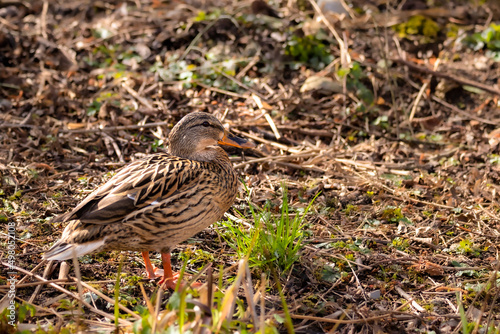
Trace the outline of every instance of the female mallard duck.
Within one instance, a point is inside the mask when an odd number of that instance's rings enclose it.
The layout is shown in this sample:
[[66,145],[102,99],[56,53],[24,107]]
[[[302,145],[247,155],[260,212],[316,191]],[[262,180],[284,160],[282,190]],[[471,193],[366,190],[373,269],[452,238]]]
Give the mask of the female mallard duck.
[[249,148],[254,146],[242,139],[229,134],[214,116],[201,112],[194,112],[186,116],[174,126],[169,136],[169,153],[154,154],[127,165],[107,182],[92,193],[71,211],[55,218],[53,222],[70,222],[63,232],[61,239],[57,242],[45,253],[44,257],[49,260],[66,260],[93,252],[108,250],[133,250],[142,252],[148,276],[151,279],[155,277],[154,269],[149,258],[149,251],[161,252],[164,270],[164,274],[160,284],[164,283],[172,289],[175,285],[170,260],[170,251],[172,247],[201,231],[221,218],[234,202],[237,193],[238,179],[227,154],[218,144]]

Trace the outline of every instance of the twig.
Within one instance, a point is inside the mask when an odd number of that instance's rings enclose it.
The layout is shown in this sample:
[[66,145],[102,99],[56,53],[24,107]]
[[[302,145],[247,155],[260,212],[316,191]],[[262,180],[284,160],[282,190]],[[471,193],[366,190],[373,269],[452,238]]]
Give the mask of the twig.
[[[82,312],[83,314],[83,308],[82,304],[84,299],[83,296],[83,292],[81,274],[79,265],[75,249],[73,249],[72,252],[72,257],[74,268],[75,273],[78,279],[77,280],[77,288],[79,299],[79,308]],[[81,321],[81,317],[80,317],[78,318],[77,319],[77,324]]]
[[318,247],[307,246],[306,244],[305,248],[309,249],[316,253],[317,254],[321,254],[326,255],[333,258],[351,263],[356,266],[364,268],[364,269],[373,270],[373,267],[359,263],[355,261],[350,260],[344,257],[337,256],[330,252],[325,251],[317,248]]
[[[41,266],[47,261],[43,260],[32,269],[30,273],[19,280],[16,284],[16,286],[20,286],[18,285],[21,284],[31,276],[28,275],[34,275],[32,274],[41,267]],[[9,295],[7,294],[6,293],[2,299],[0,299],[0,309],[7,301],[8,298],[9,300]],[[3,261],[2,264],[4,264]],[[7,267],[9,267],[8,265]],[[9,287],[10,289],[10,286]]]
[[352,324],[367,323],[376,321],[384,319],[393,316],[392,314],[385,314],[378,316],[360,319],[354,320],[345,320],[335,319],[323,317],[319,317],[303,315],[297,315],[291,314],[290,317],[295,319],[299,319],[315,321],[331,323],[340,324]]
[[150,314],[154,314],[154,308],[146,292],[142,283],[140,282],[139,281],[139,285],[144,298],[144,300],[146,303],[146,305]]
[[[95,308],[84,300],[83,300],[78,296],[69,291],[54,283],[48,283],[48,285],[65,294],[79,301],[84,305],[91,311],[108,319],[114,321],[114,316]],[[43,282],[47,283],[49,281],[42,277],[17,266],[12,266],[7,263],[2,261],[1,264],[6,267],[12,267],[16,270],[30,276],[35,278]],[[127,326],[131,326],[132,324],[131,322],[120,318],[119,320],[122,324]]]
[[[34,307],[35,307],[35,309],[43,311],[49,313],[47,314],[52,314],[59,318],[60,320],[64,319],[60,313],[53,310],[52,309],[41,306],[34,304],[31,305]],[[15,298],[23,303],[28,303],[28,302],[16,296]],[[37,316],[39,315],[37,311]]]
[[339,47],[341,55],[341,63],[343,67],[348,67],[351,62],[351,59],[346,46],[344,42],[333,26],[331,24],[326,18],[322,12],[321,8],[318,5],[315,0],[309,0],[310,3],[316,12],[319,16],[321,20],[327,27],[333,35],[339,45]]
[[156,300],[155,307],[154,311],[153,316],[152,333],[156,333],[156,327],[157,325],[160,308],[160,306],[162,302],[162,297],[164,293],[163,287],[163,285],[160,285],[159,289],[156,295]]
[[252,282],[250,270],[248,265],[248,261],[245,264],[245,279],[242,280],[242,285],[244,290],[248,305],[248,309],[247,312],[250,312],[254,326],[258,329],[258,325],[259,323],[257,319],[257,315],[255,306],[254,297],[255,297],[252,286]]
[[[89,290],[93,292],[105,300],[112,305],[114,305],[115,301],[111,298],[105,295],[101,292],[90,285],[80,280],[80,284]],[[118,308],[135,318],[139,320],[142,318],[139,315],[135,313],[131,310],[119,303],[118,304]],[[76,284],[79,280],[78,279],[74,277],[70,277]]]
[[395,286],[395,289],[401,296],[402,297],[409,301],[411,301],[410,305],[417,311],[422,313],[425,312],[425,309],[418,304],[414,299],[413,297],[412,297],[401,289],[399,286]]
[[[179,60],[179,61],[184,59],[198,41],[208,30],[214,26],[214,25],[218,20],[218,19],[211,22],[200,32],[198,33],[180,57]],[[221,18],[220,16],[219,19]]]
[[196,81],[196,84],[208,90],[213,91],[218,93],[240,98],[245,99],[247,98],[247,96],[232,92],[218,88],[207,85],[199,81]]
[[[49,261],[46,266],[43,274],[43,278],[46,279],[51,271],[53,262],[51,261]],[[38,285],[35,290],[33,294],[31,296],[28,302],[29,302],[31,305],[39,293],[42,287],[42,285]]]
[[256,53],[249,63],[234,77],[239,80],[245,75],[247,71],[251,69],[259,60],[261,52],[261,48],[259,47]]
[[453,111],[465,116],[470,119],[472,119],[485,124],[494,125],[499,125],[500,121],[494,121],[488,120],[467,112],[435,96],[432,96],[432,99]]
[[266,277],[265,273],[261,273],[261,277],[260,296],[260,331],[261,333],[265,333],[265,301],[266,281]]
[[[352,320],[347,320],[335,319],[323,317],[319,317],[299,315],[295,315],[291,314],[291,318],[309,320],[323,322],[339,324],[355,324],[372,322],[376,321],[390,317],[397,317],[393,314],[396,313],[400,310],[408,305],[412,301],[408,301],[403,304],[390,313],[372,317],[360,319]],[[415,318],[415,315],[411,315],[411,319]]]
[[[154,123],[149,123],[142,125],[134,125],[120,126],[108,127],[104,127],[85,129],[73,129],[75,130],[67,129],[63,129],[59,132],[66,133],[86,133],[105,132],[109,132],[127,130],[143,129],[147,128],[151,128],[159,126],[166,126],[172,124],[169,122],[158,122]],[[1,124],[0,127],[1,129]]]
[[[367,169],[374,170],[378,170],[381,168],[376,166],[372,163],[368,161],[359,161],[347,159],[337,158],[333,159],[340,163],[347,165],[352,165],[357,167],[361,167]],[[411,171],[407,170],[401,170],[389,168],[383,170],[386,171],[392,174],[401,175],[411,175]]]
[[[49,283],[60,283],[65,282],[65,283],[69,280],[67,279],[55,279],[53,280],[47,280],[46,282],[42,282],[40,281],[28,283],[20,284],[16,284],[16,288],[22,288],[36,286],[41,285],[45,285]],[[10,285],[0,285],[0,289],[10,289]]]
[[[408,196],[404,198],[395,195],[397,195],[397,191],[379,182],[373,180],[373,178],[368,179],[361,174],[352,169],[349,169],[356,175],[364,180],[369,184],[374,185],[380,188],[382,188],[393,195],[394,198],[403,202],[408,201],[429,205],[442,208],[450,209],[451,210],[456,208],[451,206],[425,201],[416,199]],[[466,210],[465,208],[462,210]]]
[[125,90],[137,100],[147,108],[150,110],[155,110],[155,108],[150,104],[148,100],[142,97],[125,82],[125,83],[122,84],[122,87],[126,89]]
[[264,110],[265,114],[264,115],[270,126],[277,140],[278,140],[282,137],[281,136],[276,126],[276,125],[270,115],[265,111]]
[[264,139],[256,136],[252,135],[249,133],[235,129],[230,130],[235,133],[251,139],[255,141],[267,144],[291,153],[298,153],[301,151],[300,150],[281,144]]
[[[411,122],[413,121],[415,114],[421,99],[424,94],[424,93],[427,88],[430,81],[430,80],[424,83],[420,89],[417,95],[417,96],[413,102],[413,106],[408,120],[411,127]],[[438,70],[437,69],[440,63],[439,58],[438,59],[434,65],[434,70]]]
[[221,75],[232,81],[238,85],[239,86],[249,91],[259,97],[263,99],[265,99],[265,97],[257,91],[247,85],[246,85],[239,80],[234,77],[227,74],[223,72],[220,72]]
[[10,29],[14,31],[20,30],[19,29],[19,27],[10,23],[10,22],[2,17],[0,17],[0,24],[2,24],[6,26]]
[[46,18],[48,10],[48,1],[46,0],[44,0],[41,14],[40,19],[40,32],[44,39],[45,38],[46,39],[47,38],[46,27]]
[[470,86],[475,87],[488,92],[500,96],[500,90],[496,89],[491,85],[488,85],[457,76],[432,70],[426,67],[419,66],[409,61],[400,58],[390,59],[393,61],[402,64],[412,69],[423,73],[430,74],[434,76],[439,77],[456,82],[462,85],[466,85]]
[[234,165],[234,168],[237,169],[249,164],[267,162],[275,162],[275,163],[292,160],[300,159],[304,158],[319,157],[324,155],[317,152],[313,152],[311,153],[305,153],[293,154],[285,156],[271,156],[253,159],[241,162],[241,163]]
[[17,128],[34,128],[37,126],[30,124],[24,124],[6,123],[2,123],[4,124],[0,124],[0,129]]
[[445,270],[456,271],[474,271],[486,269],[489,267],[456,267],[440,266],[441,268]]
[[114,139],[114,138],[107,134],[108,133],[103,133],[104,139],[107,139],[111,144],[118,158],[120,163],[125,163],[125,161],[123,157],[123,155],[118,145]]

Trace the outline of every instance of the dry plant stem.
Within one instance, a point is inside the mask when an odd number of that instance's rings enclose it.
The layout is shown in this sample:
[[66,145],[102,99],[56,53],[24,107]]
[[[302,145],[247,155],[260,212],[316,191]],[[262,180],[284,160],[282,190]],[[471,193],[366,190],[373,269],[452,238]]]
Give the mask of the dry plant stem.
[[266,276],[263,272],[261,275],[260,297],[260,327],[261,333],[265,333],[265,301],[266,281]]
[[270,145],[282,150],[292,153],[299,153],[300,151],[296,149],[289,147],[285,145],[270,141],[250,134],[245,132],[234,129],[231,130],[238,135],[241,135],[252,140]]
[[[22,284],[16,284],[16,287],[21,288],[35,286],[41,285],[45,285],[49,283],[65,283],[62,285],[76,285],[77,283],[76,281],[72,282],[73,281],[69,281],[69,278],[64,278],[60,279],[48,280],[44,282],[41,281]],[[100,281],[96,281],[88,282],[90,284],[95,284],[112,283],[115,281],[113,280],[104,280]],[[4,289],[7,290],[11,287],[8,285],[0,285],[0,290]]]
[[[20,286],[18,285],[21,284],[26,280],[33,275],[33,273],[37,271],[40,267],[46,263],[45,259],[44,261],[43,259],[39,264],[32,269],[29,273],[19,280],[16,286]],[[8,294],[5,294],[3,298],[1,299],[0,300],[0,306],[4,305],[4,304],[8,299]],[[5,265],[6,264],[2,262],[2,264],[3,264]],[[10,290],[10,286],[8,286],[9,288]]]
[[[80,280],[80,284],[87,289],[93,292],[97,295],[105,300],[112,305],[114,305],[115,301],[111,298],[105,295],[101,292],[90,285]],[[118,307],[123,311],[135,318],[139,320],[142,318],[139,315],[135,313],[131,310],[124,306],[118,303]],[[73,277],[70,277],[74,282],[78,282],[77,278]]]
[[270,126],[277,140],[278,140],[282,137],[281,136],[273,120],[270,115],[269,115],[266,111],[264,115]]
[[[489,312],[488,319],[487,317],[487,322],[485,328],[489,328],[490,326],[491,320],[492,322],[492,317],[494,316],[495,312]],[[500,294],[499,292],[495,293],[493,299],[491,303],[488,304],[492,305],[496,305],[495,304]],[[498,285],[496,285],[497,290],[498,292]],[[498,272],[498,265],[497,267],[497,274]]]
[[[385,314],[378,316],[354,320],[344,320],[327,318],[310,316],[298,315],[290,314],[291,318],[297,319],[301,319],[315,321],[339,324],[352,324],[367,323],[381,320],[393,316],[393,314],[399,312],[399,310],[410,304],[411,301],[407,301],[407,302],[400,306],[395,310],[388,314]],[[412,319],[415,317],[413,316],[410,318]]]
[[483,118],[479,117],[475,115],[462,110],[455,106],[435,96],[432,96],[432,99],[453,111],[457,113],[465,116],[469,118],[470,119],[486,124],[498,126],[500,123],[500,121],[493,121]]
[[255,55],[249,63],[234,77],[239,80],[246,74],[246,72],[249,70],[255,65],[256,65],[260,58],[261,50],[261,48],[259,47]]
[[192,277],[188,284],[185,288],[192,287],[197,280],[207,271],[210,269],[212,269],[212,263],[207,263],[205,266],[194,275]]
[[319,157],[323,156],[327,154],[327,152],[320,154],[316,151],[315,153],[305,153],[293,154],[285,156],[271,156],[260,158],[253,159],[242,162],[238,164],[234,165],[234,168],[240,168],[246,165],[255,163],[270,162],[280,162],[290,160],[300,159],[304,158]]
[[[343,164],[350,165],[367,169],[374,170],[378,170],[381,168],[376,166],[372,163],[364,161],[358,161],[346,159],[336,158],[334,160]],[[411,175],[411,171],[407,170],[398,170],[389,168],[384,171],[386,171],[393,174],[402,175]]]
[[218,88],[210,86],[198,81],[196,81],[196,84],[208,90],[209,91],[211,91],[226,95],[240,98],[245,99],[249,97],[247,96]]
[[[179,61],[183,60],[191,50],[196,44],[201,37],[212,27],[218,22],[218,19],[211,21],[201,32],[200,32],[194,37],[192,41],[181,56],[180,55]],[[222,16],[218,18],[222,18]]]
[[[49,283],[57,283],[68,282],[68,279],[56,279],[54,280],[48,280],[45,282],[36,282],[21,284],[16,284],[16,288],[22,288],[36,286],[41,285],[45,285]],[[0,285],[0,290],[4,290],[3,289],[7,290],[11,287],[8,285]]]
[[45,0],[43,2],[42,12],[40,18],[40,33],[42,37],[46,39],[47,38],[46,25],[46,20],[48,9],[48,2],[49,1]]
[[242,88],[243,88],[261,98],[261,99],[265,99],[265,97],[257,91],[246,85],[237,79],[223,72],[220,72],[221,75],[232,81]]
[[0,17],[0,23],[6,26],[13,31],[17,31],[18,29],[18,27],[14,25],[13,25],[7,20],[2,17]]
[[[359,289],[361,290],[363,297],[365,300],[366,301],[368,300],[366,292],[361,283],[358,276],[353,268],[351,263],[349,263],[353,261],[349,261],[347,262],[355,279]],[[355,262],[356,265],[360,265],[359,263]],[[348,259],[344,257],[344,261]]]
[[453,75],[432,70],[426,67],[419,66],[409,61],[399,58],[395,58],[390,60],[402,64],[408,67],[413,70],[428,74],[456,82],[462,85],[466,85],[475,87],[490,93],[500,96],[500,90],[496,89],[491,85],[488,85],[471,80],[464,78],[458,77]]
[[225,320],[229,322],[233,316],[234,312],[234,308],[236,301],[237,290],[238,290],[241,284],[242,279],[245,274],[245,265],[246,259],[241,259],[238,263],[238,271],[236,275],[236,278],[231,286],[227,289],[224,297],[222,301],[219,321],[215,326],[219,332],[220,331],[224,321]]
[[[473,332],[477,334],[482,317],[484,313],[485,309],[488,304],[488,301],[491,297],[491,290],[495,291],[495,288],[497,288],[496,281],[500,267],[500,262],[497,261],[496,269],[491,273],[487,283],[483,285],[481,291],[477,294],[472,303],[475,304],[478,296],[484,293],[488,286],[490,287],[486,293],[486,297],[480,309],[480,313],[477,318]],[[472,308],[470,308],[466,314],[470,317],[472,314]],[[497,295],[499,294],[494,294]]]
[[[496,125],[500,124],[500,121],[493,121],[476,116],[476,115],[460,109],[453,105],[448,103],[445,101],[439,98],[434,95],[430,96],[434,101],[439,103],[451,110],[465,116],[469,119],[475,120],[477,121],[485,124]],[[406,81],[413,87],[417,90],[419,90],[420,86],[407,77],[406,76]],[[394,73],[392,74],[398,74],[396,73],[392,72]]]
[[414,299],[413,297],[412,297],[401,289],[400,287],[396,286],[395,285],[395,290],[404,298],[407,300],[411,301],[410,306],[418,312],[422,312],[421,313],[425,312],[425,309],[418,304]]
[[[38,285],[30,298],[28,302],[31,304],[33,303],[40,291],[42,287],[42,285]],[[45,279],[47,278],[52,268],[53,262],[54,261],[49,261],[47,265],[44,270],[43,277]]]
[[333,26],[331,24],[326,18],[322,12],[321,8],[318,5],[315,0],[309,0],[310,4],[311,4],[315,11],[319,16],[321,20],[330,31],[333,35],[339,45],[341,56],[341,61],[342,67],[346,68],[350,65],[351,61],[347,48],[344,42]]
[[[95,308],[84,300],[79,297],[81,296],[76,295],[69,291],[54,283],[46,283],[49,281],[42,277],[17,266],[13,266],[14,269],[25,274],[37,279],[40,281],[44,282],[50,286],[63,293],[79,301],[91,311],[108,319],[114,322],[114,316]],[[123,319],[119,319],[122,325],[130,326],[133,324],[128,321]],[[1,264],[6,267],[11,267],[8,263],[2,261]]]
[[153,316],[152,333],[156,333],[156,330],[158,318],[160,310],[160,307],[162,300],[164,289],[163,291],[162,285],[160,285],[156,297],[156,301],[155,306],[154,313],[152,313]]
[[[388,31],[387,27],[384,27],[384,46],[381,50],[381,55],[386,65],[384,68],[384,72],[386,77],[386,79],[389,84],[389,88],[392,102],[391,109],[389,113],[390,114],[394,112],[396,122],[396,137],[400,138],[401,131],[400,127],[401,123],[400,118],[400,114],[398,108],[395,106],[397,105],[396,101],[395,88],[397,85],[393,77],[389,76],[388,56],[390,52],[389,49],[389,38]],[[376,28],[378,32],[378,27],[376,24]]]
[[[419,91],[413,103],[413,104],[408,121],[409,121],[410,125],[413,120],[417,109],[421,99],[424,93],[428,86],[428,82],[430,81],[426,81],[422,86]],[[435,70],[437,67],[438,66],[435,66]],[[438,64],[438,62],[435,63]]]
[[146,305],[150,314],[154,314],[154,308],[146,292],[142,283],[140,281],[139,283],[139,284],[141,291],[142,295],[143,293],[144,300],[146,303]]
[[[160,126],[167,126],[171,125],[171,122],[157,122],[153,123],[150,123],[142,125],[130,125],[124,126],[104,127],[100,128],[80,129],[73,129],[75,130],[67,129],[61,129],[60,132],[63,133],[72,133],[74,134],[89,133],[110,132],[126,130],[135,130],[140,129],[140,130],[148,128],[152,128]],[[0,125],[0,128],[2,128],[2,125]]]
[[109,140],[116,154],[119,159],[120,163],[125,163],[125,161],[123,157],[123,155],[118,145],[114,139],[109,135],[107,133],[103,133],[104,138]]
[[373,270],[373,267],[358,263],[354,261],[348,259],[344,257],[339,257],[341,256],[334,255],[329,252],[319,249],[315,247],[309,246],[305,246],[306,249],[309,249],[316,253],[318,253],[340,260],[345,261],[354,265],[364,268],[364,269]]
[[451,209],[449,210],[454,209],[454,207],[446,205],[434,203],[426,201],[419,200],[411,197],[402,198],[402,197],[396,195],[396,191],[378,182],[372,180],[365,177],[359,173],[351,169],[352,172],[369,184],[374,185],[387,191],[391,193],[395,199],[397,199],[403,202],[408,201],[424,204],[442,208]]
[[[79,310],[83,315],[83,309],[82,304],[84,300],[83,295],[83,290],[81,282],[82,282],[80,269],[78,260],[76,254],[75,250],[74,249],[72,253],[73,257],[73,262],[75,274],[77,278],[77,284],[79,299],[78,298],[79,304]],[[80,323],[81,319],[79,316],[77,319],[77,327],[80,327]]]
[[[54,310],[52,309],[41,306],[34,304],[30,304],[33,306],[38,310],[51,314],[57,317],[62,320],[65,318],[60,314]],[[18,300],[23,303],[29,303],[29,302],[22,299],[23,298],[15,297]]]
[[213,303],[214,285],[213,287],[213,269],[214,268],[210,267],[207,272],[207,305],[210,310],[211,311],[212,311]]
[[290,163],[282,162],[277,161],[279,162],[275,162],[276,164],[281,166],[299,170],[303,170],[320,173],[325,173],[326,171],[317,167],[311,166],[307,166]]
[[125,82],[125,83],[122,84],[122,87],[131,95],[138,101],[147,108],[149,109],[147,110],[155,110],[154,106],[146,99],[142,97]]
[[252,282],[251,275],[249,267],[248,262],[246,262],[245,269],[245,276],[246,280],[243,280],[243,286],[245,293],[248,305],[249,310],[251,314],[253,323],[256,328],[257,331],[261,330],[259,327],[259,320],[258,322],[255,306],[254,299],[254,295],[252,286]]

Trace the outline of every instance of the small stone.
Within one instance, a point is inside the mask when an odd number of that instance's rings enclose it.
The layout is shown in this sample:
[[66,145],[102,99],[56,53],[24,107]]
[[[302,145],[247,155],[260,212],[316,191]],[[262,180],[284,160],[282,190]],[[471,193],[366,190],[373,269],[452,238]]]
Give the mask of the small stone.
[[379,299],[381,297],[381,293],[380,290],[375,290],[369,293],[369,297],[372,299]]

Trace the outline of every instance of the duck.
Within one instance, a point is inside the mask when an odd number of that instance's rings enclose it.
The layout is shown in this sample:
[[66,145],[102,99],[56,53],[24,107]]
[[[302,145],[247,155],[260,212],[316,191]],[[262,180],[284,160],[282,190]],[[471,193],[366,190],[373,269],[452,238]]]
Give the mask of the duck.
[[92,253],[113,250],[142,252],[148,279],[155,279],[157,269],[152,266],[148,252],[160,252],[164,272],[159,284],[174,290],[179,275],[172,272],[170,253],[173,247],[191,237],[221,219],[234,202],[238,191],[238,176],[231,163],[228,155],[221,145],[237,147],[243,149],[254,148],[254,144],[227,131],[215,116],[204,112],[192,112],[183,117],[171,130],[168,140],[169,144],[167,152],[152,154],[126,165],[109,180],[94,191],[70,211],[54,218],[53,223],[68,223],[63,232],[61,237],[44,255],[44,259],[62,261]]

